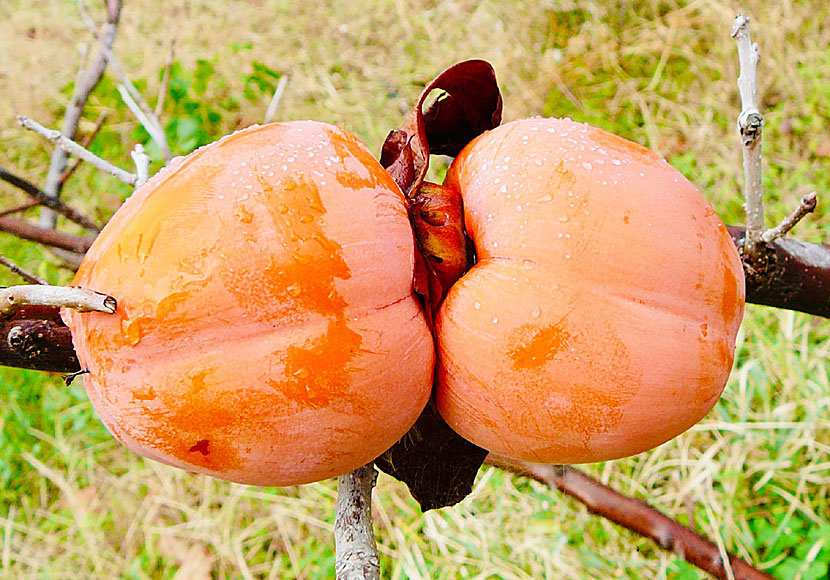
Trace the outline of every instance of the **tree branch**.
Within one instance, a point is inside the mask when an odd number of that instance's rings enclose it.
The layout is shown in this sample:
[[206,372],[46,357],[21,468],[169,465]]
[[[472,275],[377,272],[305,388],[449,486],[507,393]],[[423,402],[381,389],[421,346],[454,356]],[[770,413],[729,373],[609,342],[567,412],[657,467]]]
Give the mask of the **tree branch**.
[[172,156],[162,124],[155,113],[125,73],[119,61],[112,52],[111,45],[106,43],[106,39],[99,35],[94,23],[87,9],[84,1],[80,0],[79,5],[82,17],[89,30],[99,43],[101,50],[121,84],[117,87],[126,105],[139,121],[159,147],[165,160],[169,161]]
[[51,306],[75,309],[80,312],[102,312],[111,314],[115,312],[117,304],[114,298],[105,294],[84,288],[41,285],[21,285],[0,289],[0,319],[7,319],[23,308],[30,306]]
[[0,217],[0,230],[24,239],[32,241],[71,252],[84,254],[88,249],[95,237],[77,236],[61,232],[48,228],[43,228],[30,223],[25,220],[12,217]]
[[28,284],[42,285],[46,285],[47,282],[24,269],[12,261],[1,254],[0,255],[0,263],[12,272],[25,280]]
[[34,207],[41,205],[36,201],[31,201],[24,204],[1,210],[0,211],[0,217],[6,216],[25,211]]
[[728,554],[728,564],[724,561],[716,544],[668,517],[646,503],[620,494],[573,467],[537,464],[512,460],[492,454],[487,457],[486,463],[517,474],[526,476],[563,492],[586,506],[589,511],[653,541],[662,548],[675,553],[693,565],[719,579],[752,580],[775,580],[770,576],[760,571],[733,555]]
[[[69,140],[74,139],[83,110],[90,95],[102,77],[107,65],[107,60],[104,52],[99,52],[94,63],[80,79],[76,82],[72,98],[67,105],[60,135]],[[47,196],[55,198],[59,197],[62,186],[61,176],[66,167],[67,158],[66,151],[60,147],[56,147],[52,154],[45,184],[43,190]],[[101,45],[111,48],[115,39],[122,6],[121,0],[107,0],[107,21],[102,28],[101,37]],[[41,214],[41,226],[45,228],[54,228],[56,222],[54,212],[44,210]]]
[[337,580],[380,580],[380,562],[374,535],[371,505],[372,490],[377,478],[377,472],[371,463],[340,477],[338,490],[337,511],[334,530],[335,536],[335,567]]
[[66,152],[82,159],[97,168],[114,176],[123,182],[133,186],[137,183],[138,177],[115,166],[94,154],[77,143],[65,137],[60,131],[47,129],[35,121],[24,116],[17,116],[17,120],[20,125],[26,128],[34,131],[53,142]]
[[737,121],[742,143],[744,174],[744,191],[747,222],[744,254],[751,258],[756,258],[762,251],[761,237],[764,230],[764,208],[762,174],[762,151],[761,142],[763,118],[759,110],[757,99],[757,68],[760,57],[757,44],[752,44],[749,33],[749,19],[740,13],[736,18],[730,35],[736,40],[740,64],[740,72],[738,84],[742,105],[742,110]]
[[783,237],[791,230],[808,214],[813,212],[817,205],[817,192],[812,192],[803,197],[798,207],[777,226],[767,230],[761,235],[761,240],[764,244],[768,244],[779,238]]
[[13,174],[0,167],[0,179],[8,183],[26,193],[37,203],[46,207],[89,230],[96,232],[100,231],[100,226],[90,219],[62,202],[60,199],[46,195],[46,193],[30,182]]
[[[98,119],[93,130],[86,134],[80,144],[88,150],[92,142],[102,128],[107,119],[108,115],[104,112]],[[61,186],[67,181],[82,163],[81,159],[76,158],[74,162],[70,165],[62,172],[59,179]]]
[[264,123],[269,123],[275,118],[277,109],[282,98],[289,79],[288,75],[282,74],[280,77],[273,96],[267,109],[264,119]]

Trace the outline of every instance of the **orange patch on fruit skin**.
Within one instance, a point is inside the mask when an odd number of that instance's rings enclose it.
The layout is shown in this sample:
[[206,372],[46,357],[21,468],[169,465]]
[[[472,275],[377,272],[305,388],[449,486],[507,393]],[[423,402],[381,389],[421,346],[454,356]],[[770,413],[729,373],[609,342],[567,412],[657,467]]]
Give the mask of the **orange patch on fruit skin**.
[[513,368],[517,370],[536,368],[555,358],[559,351],[569,347],[573,342],[573,338],[569,332],[558,325],[553,325],[543,328],[539,328],[532,324],[527,324],[516,329],[513,333],[509,342],[515,344],[506,352],[513,363]]

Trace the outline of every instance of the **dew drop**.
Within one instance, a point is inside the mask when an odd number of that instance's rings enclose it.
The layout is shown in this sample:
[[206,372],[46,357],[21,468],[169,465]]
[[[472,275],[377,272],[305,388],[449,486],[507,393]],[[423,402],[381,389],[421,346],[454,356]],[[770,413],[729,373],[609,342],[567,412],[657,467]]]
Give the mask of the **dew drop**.
[[497,324],[499,320],[498,317],[493,317],[492,322],[495,324]]
[[479,302],[475,302],[474,307],[477,310],[481,308],[481,303]]
[[533,318],[539,318],[540,314],[541,314],[541,310],[539,306],[538,306],[534,308],[531,314]]
[[552,201],[552,196],[549,194],[543,196],[538,199],[539,202],[548,202]]
[[589,171],[593,168],[592,167],[591,163],[585,162],[583,162],[582,165],[583,168]]
[[568,216],[560,216],[559,219],[560,222],[564,223],[568,222],[569,219]]

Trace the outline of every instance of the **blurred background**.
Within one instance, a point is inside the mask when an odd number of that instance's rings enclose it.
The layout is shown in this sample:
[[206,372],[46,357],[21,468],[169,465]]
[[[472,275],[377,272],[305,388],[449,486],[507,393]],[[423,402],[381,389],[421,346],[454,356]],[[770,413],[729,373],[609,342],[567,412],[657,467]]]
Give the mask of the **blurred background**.
[[[819,191],[819,210],[796,228],[794,236],[812,242],[828,241],[830,166],[830,6],[824,0],[735,2],[660,0],[628,2],[345,0],[341,2],[126,0],[113,51],[140,92],[155,107],[168,61],[169,83],[160,116],[174,155],[181,155],[241,127],[261,121],[281,78],[287,77],[275,120],[314,119],[336,124],[358,135],[376,153],[389,130],[398,127],[425,83],[451,63],[482,57],[493,64],[503,91],[505,120],[535,115],[566,116],[596,125],[656,150],[695,183],[728,224],[743,223],[741,154],[736,133],[738,59],[730,28],[737,12],[751,16],[751,35],[760,47],[759,96],[765,120],[764,147],[769,226],[781,219],[810,191]],[[335,481],[286,489],[258,489],[195,476],[143,460],[115,443],[94,415],[79,380],[67,388],[58,376],[1,368],[0,385],[0,578],[328,578],[332,576]],[[824,579],[830,562],[830,390],[826,320],[749,305],[739,341],[734,371],[721,402],[700,425],[676,440],[635,458],[589,466],[585,470],[619,491],[644,500],[779,578]],[[671,553],[588,513],[585,507],[544,486],[485,467],[471,496],[457,506],[422,514],[403,486],[382,474],[375,496],[375,521],[385,578],[700,578],[704,575]],[[42,186],[52,146],[14,123],[18,113],[58,128],[80,66],[98,52],[73,0],[5,0],[0,6],[0,166]],[[148,135],[123,104],[111,69],[89,100],[80,129],[87,134],[104,114],[107,120],[89,148],[114,163],[132,170],[129,151],[137,141],[146,144],[156,171],[163,161]],[[105,221],[131,190],[84,164],[63,187],[65,200]],[[43,249],[0,233],[0,252],[54,283],[69,283],[72,274]],[[0,182],[0,209],[25,201],[23,194]],[[97,24],[105,20],[101,1],[88,6]],[[0,286],[21,281],[0,270]],[[437,159],[433,170],[440,175],[447,161]]]

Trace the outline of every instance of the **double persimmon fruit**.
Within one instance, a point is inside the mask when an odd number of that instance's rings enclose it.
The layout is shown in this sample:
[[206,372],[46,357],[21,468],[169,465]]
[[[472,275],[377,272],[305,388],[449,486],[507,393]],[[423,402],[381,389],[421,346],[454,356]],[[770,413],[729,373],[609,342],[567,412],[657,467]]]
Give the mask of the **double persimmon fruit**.
[[735,248],[718,216],[689,181],[650,151],[599,129],[567,120],[538,118],[511,122],[476,137],[454,160],[443,183],[463,198],[466,231],[475,247],[477,263],[452,286],[431,323],[413,286],[417,250],[402,191],[361,142],[342,129],[316,122],[287,122],[249,128],[202,148],[158,173],[124,203],[89,250],[73,283],[117,297],[116,314],[65,312],[91,401],[108,429],[125,445],[152,459],[223,479],[258,485],[295,485],[343,474],[376,458],[408,431],[423,409],[435,384],[439,412],[455,431],[483,448],[514,458],[547,463],[593,462],[636,454],[671,439],[701,419],[717,401],[729,375],[744,299],[743,271]]

